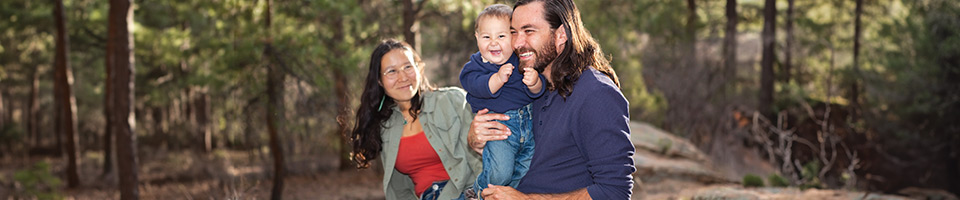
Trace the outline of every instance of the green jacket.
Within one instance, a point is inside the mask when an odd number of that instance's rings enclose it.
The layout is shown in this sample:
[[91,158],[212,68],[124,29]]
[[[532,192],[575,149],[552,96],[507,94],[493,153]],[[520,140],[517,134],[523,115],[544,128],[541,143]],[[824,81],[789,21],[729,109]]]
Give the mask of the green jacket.
[[[431,91],[423,92],[424,98],[422,109],[418,117],[429,142],[439,156],[449,176],[450,180],[441,192],[439,199],[451,199],[459,197],[460,193],[473,185],[477,176],[482,171],[480,155],[470,150],[467,141],[468,132],[474,115],[465,100],[465,90],[450,87]],[[382,151],[381,158],[384,168],[383,184],[386,199],[417,199],[414,189],[414,184],[408,175],[398,172],[395,167],[399,143],[402,135],[403,119],[399,109],[394,105],[392,115],[384,124],[382,135]]]

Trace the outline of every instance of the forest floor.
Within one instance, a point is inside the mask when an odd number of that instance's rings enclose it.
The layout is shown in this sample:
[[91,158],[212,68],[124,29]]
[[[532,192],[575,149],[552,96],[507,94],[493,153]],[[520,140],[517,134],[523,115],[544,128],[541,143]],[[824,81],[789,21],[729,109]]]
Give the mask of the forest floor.
[[[268,153],[242,151],[219,151],[200,157],[198,153],[153,151],[140,153],[141,163],[139,192],[142,199],[268,199],[272,188],[271,165]],[[338,162],[334,154],[322,155],[294,155],[287,158],[290,175],[284,181],[284,199],[383,199],[381,172],[377,165],[369,169],[337,170]],[[706,196],[714,199],[901,199],[896,197],[828,190],[811,190],[801,191],[789,188],[761,188],[745,189],[734,183],[713,184],[681,179],[662,179],[655,182],[638,183],[634,188],[634,199],[686,199]],[[100,176],[102,160],[96,154],[86,153],[80,168],[81,186],[75,189],[50,190],[43,187],[36,187],[41,190],[54,191],[68,199],[119,199],[118,187],[114,175]],[[8,156],[0,160],[0,199],[32,199],[24,185],[15,180],[14,173],[30,168],[34,163],[42,162],[51,163],[52,174],[63,174],[65,163],[54,157],[31,157],[12,158]]]

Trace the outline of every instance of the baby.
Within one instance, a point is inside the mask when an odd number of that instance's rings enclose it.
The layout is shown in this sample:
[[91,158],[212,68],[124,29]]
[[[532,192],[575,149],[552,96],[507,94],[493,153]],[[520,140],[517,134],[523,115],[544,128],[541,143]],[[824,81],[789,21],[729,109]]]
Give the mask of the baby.
[[510,22],[512,11],[511,7],[501,4],[496,4],[487,7],[480,13],[476,21],[475,34],[479,51],[470,57],[470,61],[465,64],[460,74],[461,84],[468,93],[466,99],[471,106],[474,113],[485,108],[494,113],[501,113],[509,116],[509,120],[500,122],[509,128],[512,133],[506,140],[488,141],[482,153],[483,170],[479,175],[473,188],[465,193],[467,198],[479,198],[478,194],[490,184],[516,187],[519,181],[528,170],[534,148],[530,103],[543,94],[545,78],[532,68],[525,68],[521,71],[517,67],[519,60],[512,49]]

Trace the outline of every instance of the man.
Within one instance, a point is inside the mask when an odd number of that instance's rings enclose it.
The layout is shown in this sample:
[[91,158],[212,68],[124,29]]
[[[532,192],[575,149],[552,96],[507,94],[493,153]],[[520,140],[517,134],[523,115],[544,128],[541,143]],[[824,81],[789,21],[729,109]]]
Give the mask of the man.
[[[516,188],[492,185],[480,194],[486,199],[629,199],[632,194],[634,165],[632,158],[635,150],[629,138],[629,122],[628,103],[620,91],[618,79],[598,44],[584,27],[577,6],[570,0],[521,0],[515,5],[511,23],[514,51],[520,58],[520,68],[532,67],[548,78],[548,91],[532,103],[534,137],[537,143],[529,170]],[[475,151],[481,152],[486,141],[505,139],[510,132],[507,128],[493,120],[507,120],[506,115],[488,114],[486,110],[480,110],[474,119],[468,142]]]

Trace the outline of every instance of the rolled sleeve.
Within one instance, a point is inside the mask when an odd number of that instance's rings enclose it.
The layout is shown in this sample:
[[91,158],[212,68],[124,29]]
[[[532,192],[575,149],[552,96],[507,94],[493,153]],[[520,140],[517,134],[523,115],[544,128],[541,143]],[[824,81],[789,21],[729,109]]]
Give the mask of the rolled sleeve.
[[542,85],[541,90],[536,93],[530,92],[529,89],[523,91],[525,91],[527,95],[527,96],[531,98],[531,99],[535,99],[540,97],[545,93],[547,81],[543,75],[541,74],[537,77],[539,78]]
[[579,120],[578,128],[576,136],[580,150],[587,159],[587,169],[593,178],[593,184],[586,188],[593,199],[629,199],[632,194],[633,182],[632,173],[636,171],[632,157],[636,151],[630,140],[628,104],[625,98],[614,88],[601,88],[592,98],[590,102],[583,104],[579,112],[584,120]]

